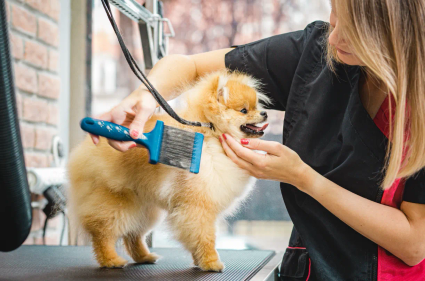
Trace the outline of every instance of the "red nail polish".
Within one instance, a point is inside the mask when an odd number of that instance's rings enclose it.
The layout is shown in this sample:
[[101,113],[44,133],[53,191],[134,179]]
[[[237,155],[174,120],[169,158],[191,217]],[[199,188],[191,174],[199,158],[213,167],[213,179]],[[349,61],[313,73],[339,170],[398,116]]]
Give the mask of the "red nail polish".
[[137,138],[139,136],[139,132],[136,130],[132,130],[131,133],[131,135],[133,138]]
[[249,144],[249,140],[244,138],[242,139],[241,140],[241,144],[244,145],[248,145]]
[[220,136],[219,139],[220,143],[222,143],[222,140]]
[[131,145],[130,145],[128,149],[133,149],[131,148],[137,147],[137,144],[133,144]]
[[227,140],[227,139],[224,133],[222,135],[225,140]]

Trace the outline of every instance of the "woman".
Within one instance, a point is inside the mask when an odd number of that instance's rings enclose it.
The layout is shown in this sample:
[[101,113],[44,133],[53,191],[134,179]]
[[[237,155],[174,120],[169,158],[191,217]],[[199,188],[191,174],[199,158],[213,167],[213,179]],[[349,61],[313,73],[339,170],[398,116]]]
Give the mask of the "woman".
[[[208,72],[224,68],[237,69],[261,79],[264,84],[264,90],[274,101],[273,109],[286,111],[283,134],[283,144],[253,139],[242,139],[240,143],[227,134],[223,135],[222,143],[224,151],[234,162],[258,178],[280,181],[283,198],[294,225],[289,245],[282,262],[281,280],[425,280],[425,174],[420,172],[425,166],[425,66],[425,2],[421,0],[333,0],[330,25],[315,21],[304,30],[275,36],[244,45],[191,56],[172,55],[160,60],[147,77],[167,101],[173,98],[172,91],[182,80],[191,81]],[[133,109],[137,115],[130,125],[132,137],[136,138],[157,105],[149,91],[141,87],[101,118],[122,124],[127,121],[124,112]],[[134,144],[110,141],[110,145],[123,152]],[[251,149],[265,150],[267,155],[256,154]],[[98,143],[98,137],[93,135],[93,142]]]

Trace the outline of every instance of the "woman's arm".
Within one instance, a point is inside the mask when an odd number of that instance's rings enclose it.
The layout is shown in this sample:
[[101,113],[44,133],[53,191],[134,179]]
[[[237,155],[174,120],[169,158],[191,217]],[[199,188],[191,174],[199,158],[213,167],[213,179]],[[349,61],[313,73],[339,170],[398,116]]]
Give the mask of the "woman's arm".
[[296,185],[300,190],[310,195],[336,216],[358,232],[373,241],[393,254],[405,262],[408,266],[413,266],[421,262],[425,257],[425,205],[412,203],[404,201],[401,206],[401,210],[371,201],[343,188],[324,177],[306,165],[303,174],[303,180]]
[[[176,93],[175,89],[185,83],[194,81],[198,77],[210,72],[216,71],[225,68],[225,54],[232,50],[232,48],[228,48],[189,56],[183,55],[170,55],[163,58],[154,66],[147,77],[150,82],[163,97],[166,101],[177,97],[181,93]],[[152,116],[158,104],[152,95],[143,84],[111,110],[101,115],[100,119],[116,123],[128,127],[132,138],[137,139],[144,129],[145,122]],[[135,143],[131,142],[121,142],[108,139],[108,143],[114,148],[120,151],[126,151]],[[91,135],[92,139],[96,145],[99,141],[99,136]]]
[[[348,225],[361,234],[387,250],[402,260],[408,265],[413,266],[425,259],[425,205],[403,202],[401,206],[401,210],[371,201],[343,188],[324,177],[302,161],[296,152],[279,143],[255,139],[241,139],[242,145],[229,135],[224,134],[222,141],[223,148],[230,159],[242,168],[247,170],[254,177],[285,182],[295,186],[311,196],[332,213]],[[251,150],[262,150],[268,154],[258,154]]]
[[[167,56],[158,61],[151,70],[147,78],[157,90],[166,100],[170,100],[176,97],[173,94],[176,88],[186,82],[192,82],[198,77],[210,72],[220,70],[225,68],[225,54],[232,50],[232,47],[193,55],[180,55],[176,54]],[[134,92],[139,92],[148,91],[143,84]]]

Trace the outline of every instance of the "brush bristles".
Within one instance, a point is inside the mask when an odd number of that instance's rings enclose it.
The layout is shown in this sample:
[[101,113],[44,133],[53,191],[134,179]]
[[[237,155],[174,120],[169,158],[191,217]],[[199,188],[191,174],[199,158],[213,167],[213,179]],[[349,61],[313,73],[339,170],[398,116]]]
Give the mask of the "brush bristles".
[[169,165],[188,170],[191,170],[192,162],[192,158],[194,146],[195,138],[195,133],[183,130],[168,126],[164,126],[162,142],[160,155],[159,162],[164,164]]
[[192,158],[192,162],[190,170],[190,172],[198,174],[200,167],[201,158],[203,143],[204,136],[203,135],[199,133],[195,133],[195,138],[193,148]]

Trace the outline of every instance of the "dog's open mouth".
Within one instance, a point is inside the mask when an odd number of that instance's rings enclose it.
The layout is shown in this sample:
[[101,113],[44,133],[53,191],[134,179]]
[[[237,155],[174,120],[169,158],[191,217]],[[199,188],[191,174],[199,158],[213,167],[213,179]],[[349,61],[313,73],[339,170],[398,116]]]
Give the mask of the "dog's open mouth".
[[264,134],[264,130],[268,127],[268,123],[267,123],[261,126],[256,126],[256,124],[249,124],[241,125],[240,128],[242,131],[248,134],[252,135],[256,135],[261,136]]

